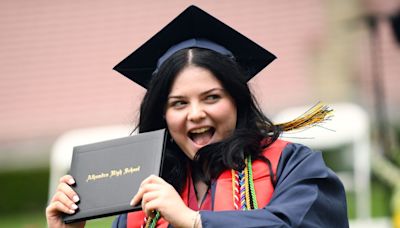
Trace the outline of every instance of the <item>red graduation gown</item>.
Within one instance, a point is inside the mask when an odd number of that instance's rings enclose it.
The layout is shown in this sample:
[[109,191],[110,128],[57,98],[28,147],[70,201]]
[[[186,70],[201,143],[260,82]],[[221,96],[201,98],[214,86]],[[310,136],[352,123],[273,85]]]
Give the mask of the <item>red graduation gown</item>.
[[[197,207],[197,202],[195,193],[193,189],[193,184],[191,179],[189,176],[187,183],[181,196],[186,205],[187,205],[194,210],[211,210],[216,211],[235,210],[233,202],[232,191],[232,175],[230,170],[225,170],[218,178],[215,183],[215,190],[210,193],[210,190],[200,208]],[[258,160],[253,162],[252,166],[254,186],[256,193],[258,206],[261,208],[266,206],[270,200],[274,189],[271,180],[268,165],[264,162]],[[277,140],[270,146],[263,151],[263,155],[271,162],[273,172],[276,173],[276,171],[280,156],[284,147],[287,145],[287,141]],[[127,228],[134,228],[141,227],[144,223],[144,213],[141,211],[129,213],[127,217]],[[162,218],[157,222],[157,227],[168,227],[168,223]]]
[[[288,143],[282,152],[276,170],[276,181],[275,188],[268,204],[264,207],[259,206],[260,209],[246,211],[232,210],[215,211],[205,210],[200,211],[202,224],[203,228],[214,227],[224,228],[259,227],[269,227],[273,228],[282,227],[288,228],[297,227],[319,227],[348,228],[346,197],[343,185],[336,175],[325,164],[321,152],[314,151],[304,145],[293,143]],[[123,228],[127,227],[127,214],[122,214],[115,219],[113,223],[113,228]],[[216,189],[212,190],[215,183],[212,187],[211,195],[215,194]],[[215,196],[213,206],[220,203],[215,202]],[[230,200],[231,192],[226,200]]]

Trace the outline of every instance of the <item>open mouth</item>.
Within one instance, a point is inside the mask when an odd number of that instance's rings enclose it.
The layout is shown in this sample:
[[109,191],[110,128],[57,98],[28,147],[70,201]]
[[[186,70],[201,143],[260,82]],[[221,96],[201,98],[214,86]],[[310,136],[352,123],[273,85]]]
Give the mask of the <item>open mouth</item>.
[[205,145],[209,143],[213,136],[215,132],[215,128],[211,127],[202,127],[204,128],[200,128],[190,131],[188,134],[189,137],[195,144],[200,145]]

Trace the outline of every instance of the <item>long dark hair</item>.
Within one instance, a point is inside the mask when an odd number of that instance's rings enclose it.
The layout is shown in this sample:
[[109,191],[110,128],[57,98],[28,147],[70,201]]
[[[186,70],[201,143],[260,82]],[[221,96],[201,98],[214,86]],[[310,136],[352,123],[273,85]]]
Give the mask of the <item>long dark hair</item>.
[[249,154],[253,160],[255,159],[267,160],[261,154],[263,149],[267,147],[278,138],[280,131],[262,112],[251,92],[244,77],[245,74],[235,60],[210,50],[198,48],[180,50],[174,54],[163,63],[155,74],[141,103],[138,127],[140,133],[164,128],[168,128],[164,117],[165,111],[165,107],[169,93],[175,78],[184,68],[190,65],[201,67],[210,71],[221,83],[224,88],[233,99],[237,108],[237,121],[235,130],[230,136],[219,142],[208,145],[200,149],[196,155],[194,161],[190,161],[174,142],[170,141],[167,146],[162,177],[170,183],[180,192],[186,179],[188,165],[192,164],[192,169],[196,168],[202,173],[202,177],[208,184],[213,179],[217,178],[224,170],[229,169],[241,170],[245,166],[244,160]]

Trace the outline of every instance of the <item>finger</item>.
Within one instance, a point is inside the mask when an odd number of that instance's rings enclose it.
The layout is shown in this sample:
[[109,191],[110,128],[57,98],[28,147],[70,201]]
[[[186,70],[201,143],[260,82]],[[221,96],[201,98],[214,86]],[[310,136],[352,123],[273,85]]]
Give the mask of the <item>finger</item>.
[[151,175],[149,176],[141,182],[141,186],[147,184],[152,183],[156,183],[159,177],[155,175]]
[[67,206],[62,203],[63,202],[58,201],[54,201],[53,203],[52,201],[46,209],[46,213],[50,216],[55,214],[59,214],[59,212],[62,212],[68,214],[74,214],[75,212],[75,210],[71,209]]
[[137,205],[140,201],[141,200],[144,193],[145,193],[145,189],[141,187],[140,187],[138,191],[135,195],[130,202],[130,205],[133,206]]
[[159,196],[159,192],[157,191],[158,192],[154,191],[153,191],[151,192],[147,192],[143,195],[142,200],[142,204],[145,203],[147,203],[155,199]]
[[142,185],[141,186],[136,194],[133,198],[130,203],[131,206],[137,205],[143,197],[144,194],[150,191],[155,191],[160,189],[160,185],[155,183],[146,183]]
[[57,187],[57,192],[61,192],[65,194],[70,199],[75,203],[79,201],[79,197],[76,192],[72,189],[72,187],[67,184],[62,182]]
[[69,185],[71,185],[75,184],[75,182],[74,178],[70,175],[66,175],[62,176],[59,180],[59,183],[65,183]]
[[145,187],[147,184],[151,183],[154,175],[151,175],[142,181],[138,190],[138,191],[133,198],[130,203],[131,206],[133,206],[139,203],[139,202],[146,190]]
[[149,216],[155,213],[153,212],[156,210],[158,210],[160,213],[159,209],[159,205],[158,207],[159,203],[157,198],[156,200],[153,200],[147,203],[143,206],[142,205],[142,209],[146,216]]
[[51,202],[59,202],[61,203],[70,209],[75,211],[78,207],[69,197],[62,192],[57,192],[53,198]]
[[76,210],[78,207],[75,203],[73,199],[70,198],[62,192],[57,192],[59,193],[56,193],[55,201],[59,201],[63,203],[65,205],[71,209]]
[[154,175],[150,175],[149,177],[144,180],[141,184],[141,186],[144,185],[152,183],[156,184],[167,185],[171,185],[162,178],[158,176]]
[[[158,192],[149,192],[144,194],[141,202],[142,209],[146,214],[146,208],[147,206],[145,205],[152,201],[157,199],[159,194]],[[152,211],[151,213],[153,213]]]
[[167,182],[162,178],[158,176],[153,175],[151,176],[155,176],[153,178],[154,181],[160,184],[168,184],[168,182]]

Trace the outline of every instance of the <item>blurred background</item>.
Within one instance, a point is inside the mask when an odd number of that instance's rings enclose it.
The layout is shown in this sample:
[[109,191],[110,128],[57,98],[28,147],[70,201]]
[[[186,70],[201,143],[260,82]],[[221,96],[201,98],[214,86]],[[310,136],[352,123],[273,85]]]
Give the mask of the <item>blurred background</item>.
[[[45,227],[44,212],[48,198],[51,173],[63,166],[54,164],[54,158],[61,140],[75,129],[91,129],[101,126],[121,126],[126,130],[121,134],[128,135],[133,128],[138,114],[139,103],[145,90],[112,70],[113,66],[132,52],[188,6],[195,4],[272,52],[279,58],[249,83],[266,115],[277,121],[287,114],[297,115],[321,100],[337,108],[335,115],[339,118],[330,123],[329,128],[309,133],[308,137],[288,135],[284,137],[321,149],[328,166],[339,173],[347,189],[349,214],[352,227],[367,227],[366,223],[376,227],[400,227],[400,118],[398,114],[400,110],[400,2],[396,0],[373,0],[233,1],[129,1],[125,0],[114,2],[103,0],[91,1],[1,0],[0,5],[0,193],[0,227]],[[89,221],[89,227],[110,227],[112,217]],[[69,152],[60,161],[68,164]]]

